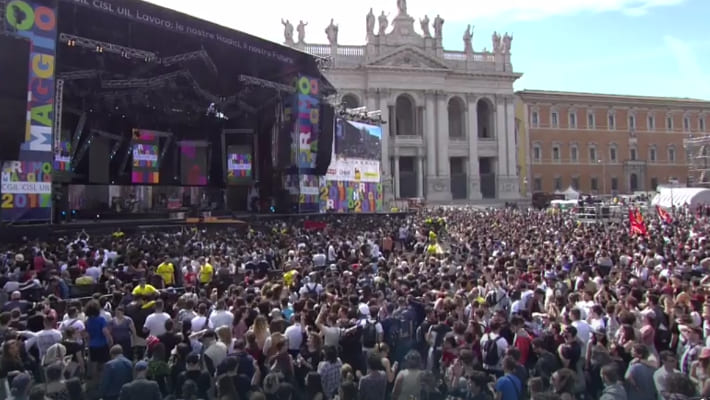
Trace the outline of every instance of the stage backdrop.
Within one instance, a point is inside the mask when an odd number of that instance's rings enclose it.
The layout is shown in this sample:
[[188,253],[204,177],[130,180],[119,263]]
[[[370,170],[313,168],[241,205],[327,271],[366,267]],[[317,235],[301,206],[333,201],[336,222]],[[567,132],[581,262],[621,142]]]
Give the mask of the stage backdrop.
[[177,143],[180,150],[180,160],[181,184],[187,186],[204,186],[208,184],[207,173],[207,148],[210,143],[203,141],[182,141]]
[[29,76],[27,84],[27,123],[20,151],[20,161],[4,161],[2,171],[2,221],[42,221],[51,219],[51,185],[52,175],[55,81],[55,65],[57,30],[57,20],[56,1],[13,0],[6,3],[4,15],[6,28],[12,34],[29,39],[31,43],[30,59],[26,61],[29,69]]
[[321,209],[319,191],[321,177],[314,175],[317,154],[320,117],[320,101],[319,80],[305,76],[301,76],[295,81],[296,89],[296,119],[295,128],[292,134],[291,159],[295,167],[291,171],[298,174],[293,179],[298,190],[297,200],[299,212],[319,212]]
[[252,182],[253,170],[253,163],[252,150],[251,146],[241,145],[232,145],[227,147],[227,185],[233,185],[248,184]]
[[382,131],[380,126],[371,125],[339,119],[336,123],[332,160],[321,189],[321,201],[325,202],[325,209],[339,212],[370,213],[383,211],[383,194],[380,179],[381,136]]

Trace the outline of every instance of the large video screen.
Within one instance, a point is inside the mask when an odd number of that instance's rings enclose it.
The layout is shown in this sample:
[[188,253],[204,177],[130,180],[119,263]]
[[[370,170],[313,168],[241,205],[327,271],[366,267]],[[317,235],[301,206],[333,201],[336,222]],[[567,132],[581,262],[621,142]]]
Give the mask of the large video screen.
[[207,185],[208,181],[207,176],[207,143],[189,142],[185,141],[178,144],[180,149],[181,179],[181,184],[188,186],[202,186]]
[[158,184],[160,180],[159,173],[159,137],[150,131],[146,131],[140,130],[138,136],[133,138],[132,147],[132,156],[133,160],[132,175],[132,183],[137,184]]
[[227,151],[227,183],[232,185],[245,184],[250,183],[253,178],[253,158],[251,146],[228,146]]

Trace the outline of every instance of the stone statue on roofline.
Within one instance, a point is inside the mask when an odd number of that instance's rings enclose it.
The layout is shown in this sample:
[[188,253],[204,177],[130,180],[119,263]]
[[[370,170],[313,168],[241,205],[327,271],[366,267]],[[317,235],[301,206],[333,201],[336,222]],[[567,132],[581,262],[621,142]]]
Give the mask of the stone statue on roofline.
[[473,51],[472,41],[473,37],[473,29],[471,24],[469,24],[465,32],[463,37],[464,45],[464,51],[467,52],[472,53]]
[[420,20],[420,24],[423,34],[425,38],[431,38],[431,33],[429,27],[430,21],[428,15],[425,15],[424,19]]
[[298,25],[296,31],[297,29],[298,37],[298,43],[301,44],[305,43],[305,28],[308,24],[301,20]]
[[374,36],[375,20],[375,16],[372,8],[370,8],[370,10],[366,17],[366,24],[367,38],[368,40]]
[[325,32],[329,41],[330,45],[337,45],[339,26],[334,24],[334,20],[332,17],[329,25],[326,29]]
[[511,47],[511,43],[513,39],[513,35],[510,35],[506,32],[503,37],[501,43],[502,43],[501,48],[502,46],[502,53],[506,54],[510,54]]
[[497,31],[493,33],[492,38],[492,48],[494,53],[499,53],[502,47],[501,44],[501,37],[500,35]]
[[433,23],[435,38],[440,41],[443,39],[443,25],[445,21],[438,15],[437,15]]
[[407,15],[407,4],[406,0],[397,0],[397,5],[399,13],[399,15]]
[[379,33],[377,33],[381,36],[383,36],[386,34],[386,30],[388,26],[388,20],[387,16],[383,10],[381,14],[378,18],[379,26]]
[[285,42],[283,42],[287,45],[293,45],[294,43],[293,33],[294,29],[293,25],[291,24],[289,20],[287,20],[281,19],[281,22],[284,27],[284,38]]

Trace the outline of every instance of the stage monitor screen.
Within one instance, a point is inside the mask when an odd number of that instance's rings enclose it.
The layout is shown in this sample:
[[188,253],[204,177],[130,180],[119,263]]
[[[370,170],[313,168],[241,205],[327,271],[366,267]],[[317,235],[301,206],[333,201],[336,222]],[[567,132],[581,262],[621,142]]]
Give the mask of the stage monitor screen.
[[177,143],[180,150],[181,180],[181,184],[187,186],[204,186],[208,184],[207,173],[207,142],[194,142],[185,141]]
[[251,146],[228,146],[227,153],[227,183],[231,185],[245,184],[251,182],[253,177],[253,158]]
[[148,131],[140,130],[138,136],[135,135],[132,143],[132,156],[133,160],[132,173],[132,183],[137,184],[158,184],[160,180],[159,177],[159,138],[153,131]]

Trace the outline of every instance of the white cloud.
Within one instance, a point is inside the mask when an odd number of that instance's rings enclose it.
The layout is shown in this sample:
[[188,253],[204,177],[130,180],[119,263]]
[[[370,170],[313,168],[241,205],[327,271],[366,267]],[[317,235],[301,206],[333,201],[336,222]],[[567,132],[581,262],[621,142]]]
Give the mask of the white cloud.
[[[283,41],[283,30],[280,22],[281,18],[289,19],[294,25],[303,20],[309,23],[306,32],[306,42],[317,43],[327,43],[324,30],[332,17],[340,27],[339,42],[345,44],[363,44],[365,37],[365,17],[371,6],[377,16],[383,10],[390,15],[390,21],[396,14],[396,0],[372,0],[368,2],[336,0],[267,0],[257,1],[235,0],[148,0],[155,3],[267,39],[279,42]],[[644,15],[650,8],[677,5],[686,0],[489,0],[479,1],[445,0],[434,1],[422,0],[408,0],[408,13],[417,20],[427,14],[431,20],[438,13],[447,21],[469,22],[474,24],[478,21],[489,18],[498,18],[509,21],[522,20],[532,20],[561,15],[572,15],[587,12],[619,12],[632,16]],[[415,23],[417,30],[420,24]]]

